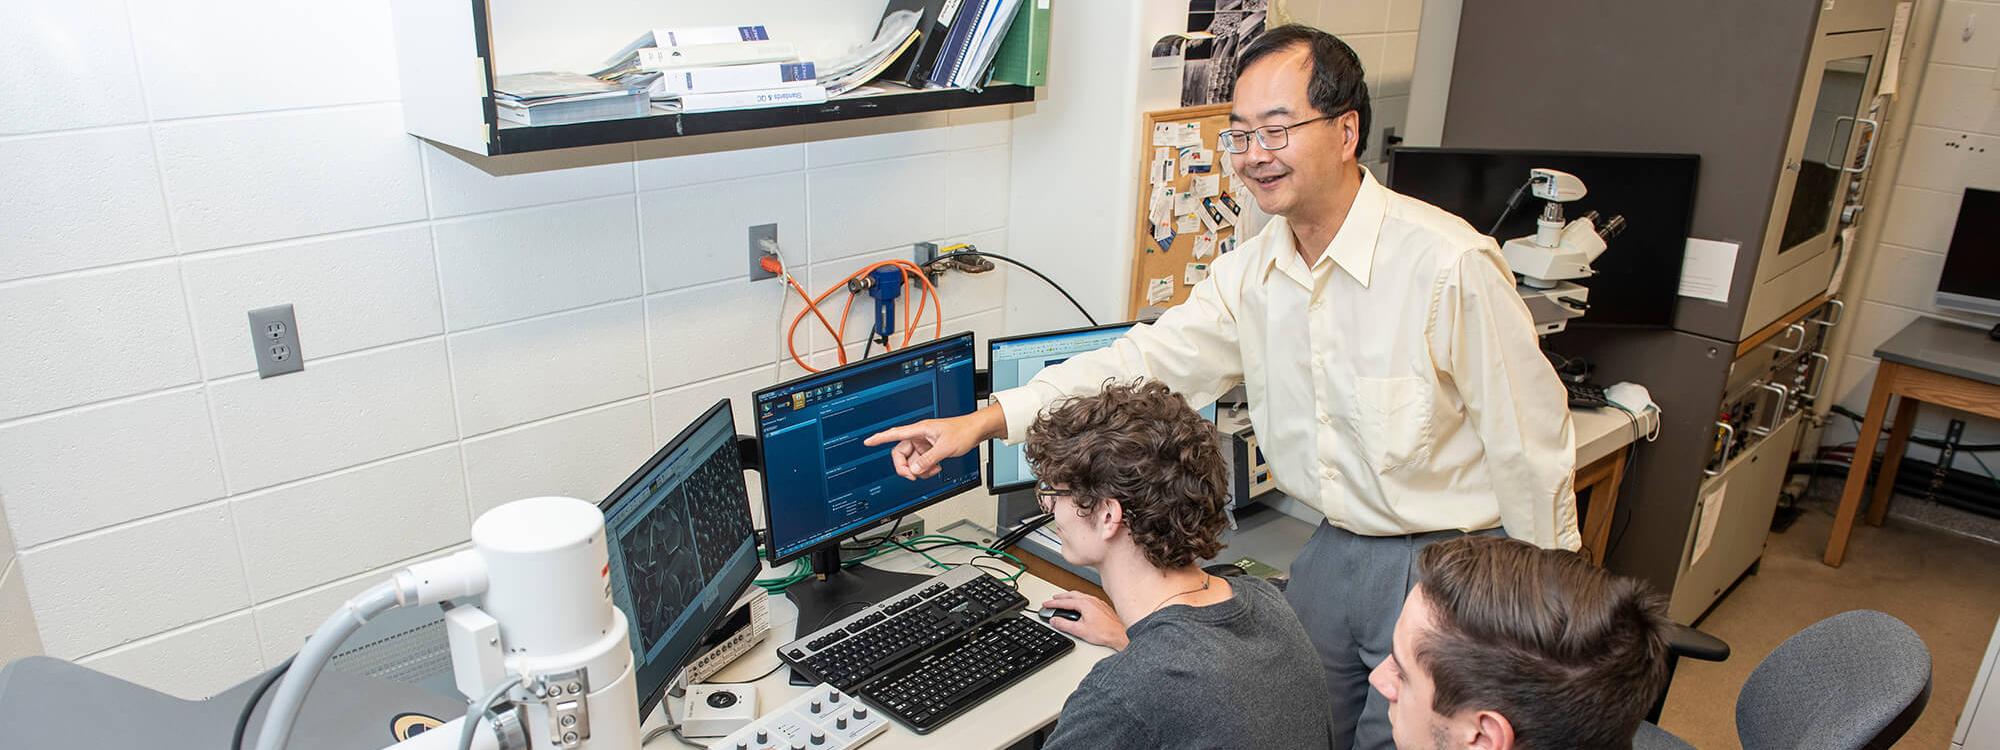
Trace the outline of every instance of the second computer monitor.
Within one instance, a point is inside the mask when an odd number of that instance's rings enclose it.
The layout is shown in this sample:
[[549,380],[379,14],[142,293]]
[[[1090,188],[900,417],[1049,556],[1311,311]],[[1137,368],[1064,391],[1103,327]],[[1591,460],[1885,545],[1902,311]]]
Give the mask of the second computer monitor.
[[[989,364],[992,390],[996,392],[1024,385],[1042,370],[1077,355],[1107,347],[1124,335],[1136,324],[1130,322],[1091,327],[996,338],[989,341]],[[995,440],[989,446],[988,488],[991,492],[998,493],[1033,487],[1036,480],[1022,445]],[[1216,407],[1211,403],[1201,408],[1200,413],[1206,419],[1214,421]]]
[[876,432],[926,419],[959,416],[973,411],[975,357],[972,333],[963,333],[780,384],[754,393],[768,528],[767,556],[772,564],[783,563],[893,517],[915,511],[976,486],[981,479],[976,455],[944,460],[936,476],[911,482],[896,474],[889,454],[894,445],[865,446],[862,441]]

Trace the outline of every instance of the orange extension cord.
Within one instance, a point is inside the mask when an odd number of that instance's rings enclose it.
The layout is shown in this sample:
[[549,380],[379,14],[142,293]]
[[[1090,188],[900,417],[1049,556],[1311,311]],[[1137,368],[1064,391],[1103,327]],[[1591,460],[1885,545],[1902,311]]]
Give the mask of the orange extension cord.
[[787,352],[794,362],[809,373],[820,372],[802,358],[795,348],[796,329],[808,314],[814,315],[833,339],[839,364],[848,364],[844,338],[844,330],[856,293],[850,293],[841,313],[842,325],[837,328],[821,313],[819,306],[828,298],[844,289],[849,282],[882,267],[894,267],[901,270],[907,287],[913,274],[919,282],[924,296],[912,311],[911,294],[905,292],[903,308],[904,335],[901,346],[909,345],[922,321],[925,305],[930,306],[934,315],[934,336],[942,336],[942,314],[941,297],[924,271],[910,260],[890,260],[870,264],[835,283],[817,297],[812,297],[784,268],[775,256],[766,258],[762,264],[765,269],[781,275],[789,286],[806,304],[806,308],[793,317],[786,329]]

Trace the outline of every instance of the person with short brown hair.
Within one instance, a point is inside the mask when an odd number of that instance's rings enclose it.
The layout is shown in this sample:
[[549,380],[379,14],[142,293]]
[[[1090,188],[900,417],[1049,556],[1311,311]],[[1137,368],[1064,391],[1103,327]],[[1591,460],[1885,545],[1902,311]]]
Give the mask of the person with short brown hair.
[[1531,750],[1536,748],[1629,749],[1640,722],[1667,682],[1665,602],[1638,580],[1607,573],[1576,552],[1542,549],[1520,541],[1488,536],[1470,536],[1434,543],[1418,553],[1416,580],[1394,629],[1391,654],[1371,673],[1371,684],[1389,701],[1388,714],[1396,746],[1403,749],[1484,748],[1488,750]]
[[1097,569],[1110,602],[1076,591],[1060,593],[1041,606],[1075,611],[1077,618],[1051,617],[1055,629],[1120,652],[1100,661],[1069,698],[1046,748],[1108,747],[1327,748],[1331,740],[1330,701],[1323,670],[1301,624],[1276,587],[1254,577],[1213,577],[1198,565],[1220,551],[1227,496],[1224,465],[1211,427],[1180,397],[1158,382],[1112,383],[1095,395],[1065,400],[1041,416],[1028,431],[1026,454],[1041,482],[1036,499],[1049,514],[1065,560]]

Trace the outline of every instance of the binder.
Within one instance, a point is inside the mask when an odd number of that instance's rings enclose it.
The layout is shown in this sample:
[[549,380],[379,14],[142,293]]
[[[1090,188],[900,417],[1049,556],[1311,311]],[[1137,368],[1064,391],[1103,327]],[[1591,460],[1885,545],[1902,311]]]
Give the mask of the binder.
[[919,39],[892,62],[883,75],[883,79],[915,88],[924,87],[940,54],[958,11],[964,0],[890,0],[885,9],[883,17],[900,10],[917,10],[921,15],[917,28],[919,32]]
[[979,23],[980,17],[987,5],[999,0],[963,0],[944,46],[930,73],[929,81],[932,86],[949,87],[953,85],[952,78],[965,57],[974,32]]
[[992,79],[997,82],[1039,87],[1046,84],[1050,17],[1052,0],[1027,0],[1022,6],[995,57]]

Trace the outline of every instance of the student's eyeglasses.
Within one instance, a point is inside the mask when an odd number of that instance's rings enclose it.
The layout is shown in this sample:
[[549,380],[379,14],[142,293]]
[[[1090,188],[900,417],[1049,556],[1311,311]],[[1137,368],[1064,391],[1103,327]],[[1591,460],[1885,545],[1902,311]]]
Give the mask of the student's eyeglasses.
[[1043,513],[1052,513],[1057,499],[1073,495],[1070,490],[1057,489],[1045,483],[1039,483],[1035,491],[1035,498],[1038,506]]
[[1339,116],[1343,112],[1332,115],[1324,115],[1289,125],[1269,125],[1250,130],[1234,129],[1221,131],[1218,135],[1217,147],[1227,153],[1238,154],[1246,152],[1253,136],[1258,144],[1267,151],[1281,150],[1289,145],[1289,130],[1313,123]]

